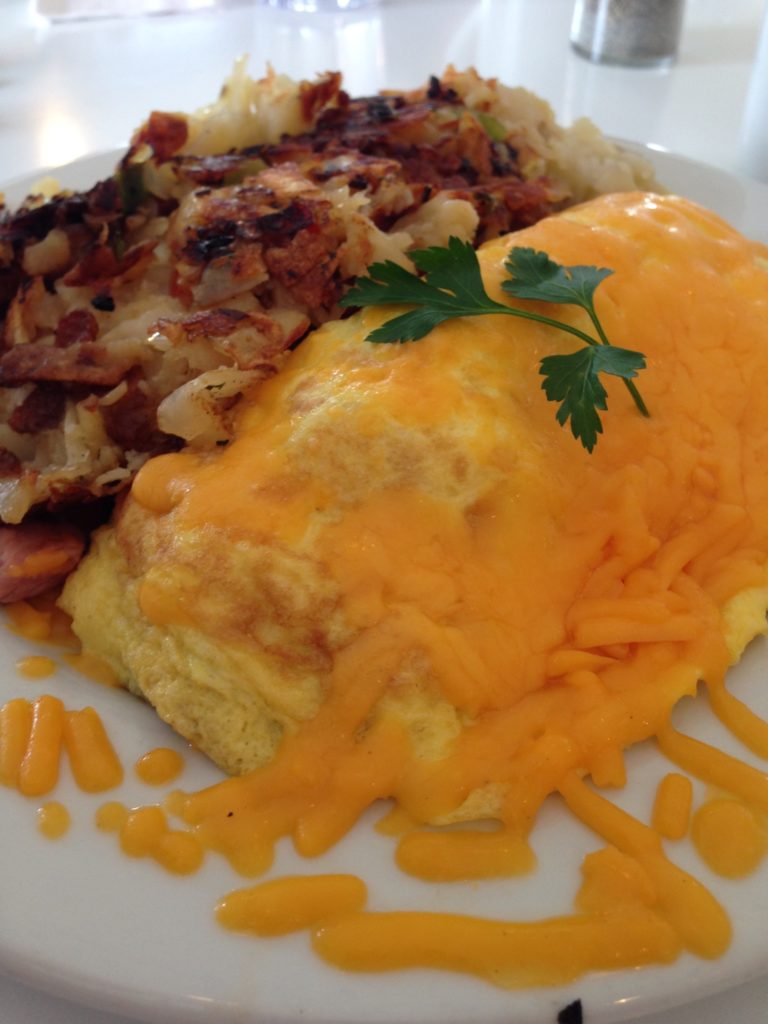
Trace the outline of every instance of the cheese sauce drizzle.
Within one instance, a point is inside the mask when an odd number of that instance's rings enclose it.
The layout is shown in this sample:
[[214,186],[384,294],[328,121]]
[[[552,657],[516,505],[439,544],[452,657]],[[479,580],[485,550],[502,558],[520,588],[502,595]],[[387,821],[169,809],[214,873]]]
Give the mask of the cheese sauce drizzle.
[[33,599],[11,603],[3,607],[8,619],[7,627],[16,634],[31,642],[51,644],[61,648],[79,649],[79,641],[71,629],[71,620],[56,604],[56,593],[50,593]]
[[768,833],[763,820],[747,805],[738,800],[719,798],[707,801],[695,813],[692,823],[692,839],[702,858],[713,871],[726,878],[740,878],[751,874],[762,862],[768,850]]
[[693,789],[691,781],[688,777],[673,772],[664,776],[657,789],[652,816],[652,826],[662,837],[675,840],[683,838],[688,831],[693,797]]
[[168,872],[178,875],[194,874],[203,864],[204,850],[194,835],[187,831],[175,830],[169,827],[165,812],[157,805],[128,808],[116,801],[111,801],[99,807],[95,819],[97,827],[103,831],[117,833],[120,847],[124,854],[133,858],[151,858]]
[[169,748],[156,748],[146,753],[136,762],[134,769],[138,778],[146,784],[156,786],[164,785],[176,779],[183,772],[184,762],[183,757],[176,751]]
[[286,876],[253,887],[234,891],[222,899],[216,908],[216,917],[220,924],[232,930],[249,932],[259,936],[277,936],[312,927],[323,921],[356,912],[364,906],[367,898],[367,888],[362,880],[353,875]]
[[69,831],[71,820],[69,812],[65,806],[57,801],[49,801],[37,809],[37,818],[38,828],[42,835],[49,839],[57,839],[62,837]]
[[79,788],[85,792],[94,793],[102,792],[117,787],[123,780],[123,769],[99,716],[92,707],[87,708],[67,712],[64,727],[64,740],[72,772]]
[[37,655],[30,655],[17,660],[16,667],[20,674],[30,679],[40,679],[49,677],[55,672],[57,667],[55,661],[47,656]]
[[97,712],[89,707],[79,710],[67,710],[57,696],[43,695],[30,702],[22,698],[12,699],[0,708],[0,782],[17,789],[25,796],[40,796],[50,793],[57,785],[62,752],[66,752],[72,773],[79,788],[88,793],[102,792],[120,785],[123,775],[122,767]]

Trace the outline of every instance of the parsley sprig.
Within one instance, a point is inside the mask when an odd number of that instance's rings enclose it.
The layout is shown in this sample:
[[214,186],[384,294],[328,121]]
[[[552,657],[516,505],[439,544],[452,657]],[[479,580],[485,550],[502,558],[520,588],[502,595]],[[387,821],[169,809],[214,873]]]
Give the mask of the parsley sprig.
[[593,326],[596,337],[568,323],[519,306],[509,306],[491,299],[483,284],[478,259],[471,244],[451,236],[447,247],[431,247],[408,254],[423,277],[391,261],[373,264],[341,301],[342,306],[409,305],[414,309],[394,317],[369,334],[366,340],[379,343],[401,343],[420,339],[445,320],[468,316],[496,314],[530,319],[567,332],[585,344],[571,353],[544,357],[539,366],[547,399],[559,403],[555,418],[563,426],[569,423],[572,434],[591,453],[603,428],[599,412],[607,410],[607,394],[599,374],[607,374],[622,378],[640,412],[647,417],[649,412],[633,380],[646,364],[644,354],[610,344],[594,307],[594,293],[599,284],[614,272],[605,268],[560,265],[543,252],[524,247],[513,248],[504,264],[510,277],[501,284],[504,292],[516,299],[574,305],[586,311]]

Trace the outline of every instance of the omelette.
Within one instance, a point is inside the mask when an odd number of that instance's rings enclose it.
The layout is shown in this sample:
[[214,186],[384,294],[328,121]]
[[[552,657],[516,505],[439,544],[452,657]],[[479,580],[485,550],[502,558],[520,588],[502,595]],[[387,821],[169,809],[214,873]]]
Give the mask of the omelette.
[[[543,800],[569,777],[591,776],[598,785],[622,783],[624,749],[666,729],[672,707],[704,680],[714,689],[751,639],[764,630],[768,591],[768,253],[713,215],[682,198],[633,193],[600,197],[481,248],[479,257],[486,288],[498,300],[510,246],[531,246],[563,264],[611,267],[595,303],[610,340],[647,355],[641,384],[651,417],[641,417],[618,380],[609,380],[604,434],[590,455],[561,427],[541,388],[540,358],[573,349],[573,339],[539,322],[481,315],[444,323],[418,342],[375,346],[365,338],[393,313],[376,307],[319,328],[293,353],[282,373],[255,388],[240,411],[233,443],[212,453],[185,451],[155,457],[143,467],[111,524],[100,531],[60,598],[86,651],[106,659],[126,686],[150,702],[160,716],[231,775],[244,775],[253,801],[265,801],[270,837],[292,831],[302,852],[319,852],[350,827],[372,800],[392,796],[413,821],[431,824],[491,817],[526,835]],[[585,314],[562,307],[561,318],[586,328]],[[275,793],[289,801],[276,813]]]
[[[723,954],[732,940],[729,916],[713,894],[669,859],[664,841],[690,833],[696,850],[715,873],[735,879],[755,869],[767,852],[768,776],[679,730],[670,717],[677,703],[705,682],[712,710],[752,752],[768,758],[768,728],[725,685],[726,671],[765,628],[768,603],[768,249],[744,238],[713,214],[679,197],[637,192],[603,196],[480,247],[477,259],[490,298],[552,317],[551,304],[512,298],[503,288],[510,249],[532,248],[565,267],[610,268],[594,298],[609,343],[646,357],[639,383],[648,417],[617,378],[608,376],[599,442],[589,451],[562,424],[542,384],[542,359],[576,351],[574,336],[543,321],[485,314],[447,320],[414,342],[374,345],[368,337],[402,309],[374,306],[320,327],[291,353],[280,373],[251,388],[235,412],[232,441],[213,450],[186,449],[149,459],[59,598],[87,654],[107,661],[119,679],[230,776],[200,792],[168,794],[163,810],[180,820],[185,844],[220,853],[246,878],[270,869],[277,840],[289,835],[299,855],[318,857],[343,837],[374,802],[388,798],[394,807],[382,827],[397,837],[396,864],[416,878],[442,882],[523,875],[536,864],[529,838],[544,801],[552,795],[606,844],[585,857],[572,913],[531,922],[432,912],[366,910],[363,880],[343,874],[279,878],[225,895],[215,913],[222,926],[263,936],[309,927],[315,951],[330,964],[357,971],[431,967],[468,972],[505,987],[563,984],[590,971],[669,963],[686,951],[710,960]],[[625,783],[624,751],[650,737],[684,773],[664,776],[649,825],[627,814],[604,793]],[[168,826],[156,806],[121,811],[120,842],[146,819]],[[727,795],[692,809],[690,774]],[[556,318],[579,331],[591,329],[587,311],[558,304]]]

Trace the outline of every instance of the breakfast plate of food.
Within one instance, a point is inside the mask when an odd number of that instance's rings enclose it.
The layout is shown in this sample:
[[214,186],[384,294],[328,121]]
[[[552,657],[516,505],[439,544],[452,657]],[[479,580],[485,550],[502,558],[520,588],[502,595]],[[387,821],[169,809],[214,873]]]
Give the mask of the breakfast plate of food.
[[124,153],[89,158],[45,180],[9,186],[0,223],[0,403],[0,593],[7,624],[0,648],[0,793],[4,822],[0,970],[65,997],[146,1020],[335,1024],[621,1021],[698,998],[768,971],[761,938],[766,907],[768,696],[765,691],[768,550],[766,461],[768,252],[765,188],[667,154],[609,140],[584,121],[564,130],[539,98],[452,68],[414,92],[350,99],[336,73],[298,84],[272,72],[255,82],[239,64],[214,104],[192,115],[152,112]]

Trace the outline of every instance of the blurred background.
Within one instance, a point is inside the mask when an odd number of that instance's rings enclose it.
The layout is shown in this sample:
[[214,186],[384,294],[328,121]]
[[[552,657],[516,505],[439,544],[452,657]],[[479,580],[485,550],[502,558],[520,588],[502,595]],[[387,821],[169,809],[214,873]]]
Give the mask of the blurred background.
[[[504,84],[523,85],[546,97],[563,123],[587,115],[610,135],[656,145],[729,171],[746,171],[744,147],[745,115],[753,77],[768,90],[768,67],[753,74],[765,4],[763,0],[686,0],[677,59],[663,67],[632,67],[595,63],[574,52],[570,44],[574,0],[381,0],[358,7],[325,6],[327,0],[257,0],[246,4],[220,0],[0,0],[0,181],[70,161],[85,154],[121,147],[151,108],[188,111],[213,100],[238,55],[249,53],[251,74],[260,76],[268,64],[294,77],[308,77],[328,69],[342,69],[347,90],[360,96],[385,88],[413,88],[451,63],[459,67],[474,66],[483,76],[497,76]],[[751,134],[765,137],[767,121],[760,102]],[[324,7],[315,13],[281,6],[285,3]],[[651,6],[678,0],[639,0]]]

